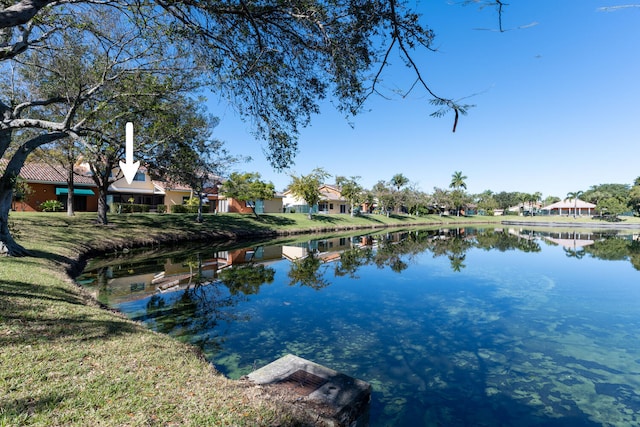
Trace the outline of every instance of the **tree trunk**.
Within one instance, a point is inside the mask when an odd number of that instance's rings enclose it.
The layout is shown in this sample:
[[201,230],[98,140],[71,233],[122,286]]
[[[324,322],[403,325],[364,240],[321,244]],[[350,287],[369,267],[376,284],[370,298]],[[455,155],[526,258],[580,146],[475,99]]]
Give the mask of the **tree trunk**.
[[106,189],[103,185],[98,187],[98,202],[97,219],[97,223],[101,225],[108,225],[108,219],[107,215],[109,208],[107,201],[107,194],[108,182]]
[[68,191],[67,198],[67,216],[74,216],[73,198],[74,196],[74,177],[73,164],[67,172],[68,173],[67,180],[67,187]]
[[260,220],[260,218],[255,209],[255,202],[254,200],[250,207],[254,216],[257,220]]
[[27,256],[31,254],[14,240],[9,227],[9,213],[11,206],[13,192],[11,183],[8,177],[5,174],[0,181],[0,256]]
[[199,196],[198,199],[198,209],[196,221],[199,223],[202,223],[203,221],[203,208],[202,197]]
[[[0,254],[12,256],[25,256],[30,255],[28,251],[14,240],[9,229],[9,225],[8,218],[12,200],[14,180],[18,177],[20,171],[27,157],[35,148],[66,136],[66,134],[58,132],[39,135],[23,143],[14,153],[10,158],[0,179]],[[0,133],[0,158],[5,155],[7,149],[11,143],[12,139],[12,131],[5,130]]]

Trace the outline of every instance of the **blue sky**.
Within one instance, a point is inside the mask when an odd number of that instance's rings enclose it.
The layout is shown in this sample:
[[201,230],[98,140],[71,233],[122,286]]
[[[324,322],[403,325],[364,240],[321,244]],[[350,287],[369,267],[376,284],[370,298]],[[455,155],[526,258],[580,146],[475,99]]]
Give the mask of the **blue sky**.
[[[367,110],[352,121],[353,126],[327,103],[300,136],[298,157],[289,171],[275,172],[264,159],[261,142],[253,138],[247,124],[242,122],[234,111],[213,99],[209,103],[209,111],[222,119],[214,134],[234,153],[253,156],[253,161],[238,168],[244,171],[256,171],[275,184],[277,190],[283,190],[290,181],[289,173],[306,174],[316,167],[323,167],[332,175],[361,176],[360,182],[367,188],[398,173],[403,174],[424,191],[431,192],[434,186],[448,187],[453,171],[463,171],[470,192],[495,191],[518,191],[563,197],[570,191],[586,190],[593,185],[608,183],[631,184],[640,174],[640,7],[622,1],[600,0],[560,0],[510,1],[503,14],[503,27],[509,31],[497,32],[497,16],[494,9],[465,6],[453,1],[431,0],[415,3],[425,22],[435,31],[437,52],[418,52],[414,57],[433,90],[443,97],[457,99],[468,97],[464,102],[477,105],[460,119],[456,133],[452,133],[453,114],[438,119],[428,116],[434,111],[425,92],[416,91],[405,99],[371,98],[365,106]],[[384,85],[389,91],[407,88],[412,81],[397,55],[390,69],[385,72]],[[625,4],[632,7],[601,10]]]

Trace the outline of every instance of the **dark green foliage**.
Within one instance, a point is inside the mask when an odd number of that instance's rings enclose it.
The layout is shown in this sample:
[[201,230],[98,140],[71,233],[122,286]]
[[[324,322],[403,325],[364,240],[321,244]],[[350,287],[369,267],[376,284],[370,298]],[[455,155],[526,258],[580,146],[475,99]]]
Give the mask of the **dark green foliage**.
[[121,214],[130,213],[146,213],[150,211],[150,206],[146,204],[142,204],[120,203],[115,203],[113,208],[116,213],[123,213]]
[[171,213],[192,213],[190,214],[198,213],[198,206],[180,205],[171,205]]

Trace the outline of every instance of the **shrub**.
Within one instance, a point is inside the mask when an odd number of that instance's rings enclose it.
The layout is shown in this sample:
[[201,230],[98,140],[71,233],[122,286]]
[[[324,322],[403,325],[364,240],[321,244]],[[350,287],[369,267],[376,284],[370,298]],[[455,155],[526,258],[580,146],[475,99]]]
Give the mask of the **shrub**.
[[171,208],[171,212],[174,213],[187,213],[187,206],[185,205],[172,205]]
[[167,205],[157,205],[156,209],[157,213],[162,214],[167,212]]
[[40,207],[43,212],[53,212],[60,211],[63,209],[63,205],[60,201],[56,200],[48,200],[42,203],[41,203]]
[[120,213],[144,213],[149,212],[149,205],[143,204],[116,203],[115,203],[113,207],[115,212]]

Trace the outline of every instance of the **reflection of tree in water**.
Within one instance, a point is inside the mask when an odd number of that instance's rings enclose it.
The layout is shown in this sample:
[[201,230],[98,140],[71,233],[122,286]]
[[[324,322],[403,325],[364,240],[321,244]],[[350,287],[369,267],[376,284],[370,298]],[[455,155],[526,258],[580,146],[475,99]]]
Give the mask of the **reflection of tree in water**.
[[348,276],[351,278],[357,279],[359,277],[355,274],[359,268],[370,263],[373,256],[373,252],[371,248],[354,247],[341,253],[340,258],[334,269],[334,274],[339,277]]
[[588,246],[583,249],[592,257],[604,260],[629,260],[632,265],[636,270],[640,270],[640,240],[631,236],[621,236],[614,234],[603,234],[600,239],[596,240],[593,245]]
[[309,251],[306,257],[291,262],[291,265],[288,274],[290,281],[289,285],[292,286],[298,283],[302,286],[307,286],[317,290],[324,288],[330,284],[324,277],[324,274],[326,270],[326,265],[321,270],[322,262],[315,251]]
[[378,236],[378,247],[373,257],[373,261],[378,268],[382,268],[387,266],[393,271],[399,273],[408,268],[409,264],[402,257],[409,261],[417,255],[425,251],[430,246],[429,239],[434,235],[433,231],[420,230],[418,231],[391,233]]
[[630,259],[631,263],[636,270],[640,270],[640,240],[632,240],[630,247]]
[[[184,337],[200,347],[206,346],[213,351],[220,351],[223,340],[218,333],[214,332],[216,326],[221,322],[249,320],[246,316],[240,317],[231,310],[241,302],[246,301],[248,295],[257,294],[262,283],[272,283],[276,272],[271,268],[260,265],[251,264],[228,268],[219,273],[219,280],[211,281],[203,275],[202,263],[200,253],[186,261],[191,271],[191,277],[186,289],[165,295],[161,294],[153,295],[148,301],[145,314],[135,319],[151,324],[153,329],[179,338]],[[170,298],[176,295],[180,295],[174,300]]]
[[430,249],[435,257],[445,256],[449,259],[452,270],[459,273],[465,266],[464,261],[466,258],[466,253],[473,245],[472,236],[464,229],[453,229],[439,235],[432,240]]
[[218,275],[218,279],[227,286],[231,294],[234,295],[241,293],[245,295],[257,294],[261,285],[267,283],[269,284],[273,282],[275,274],[275,269],[268,267],[261,264],[257,265],[251,264],[228,268],[223,270]]
[[535,232],[531,230],[525,230],[516,235],[504,232],[500,230],[478,230],[474,235],[475,240],[474,245],[475,247],[486,250],[497,250],[504,252],[511,250],[518,250],[524,252],[541,252],[541,247],[537,240]]
[[626,238],[609,235],[604,237],[605,238],[596,241],[591,245],[584,247],[584,251],[594,258],[605,260],[626,260],[630,258],[633,240],[627,239]]
[[377,247],[375,251],[370,248],[357,247],[344,251],[341,255],[339,262],[334,271],[335,276],[343,276],[348,275],[356,279],[357,268],[373,263],[379,268],[389,267],[393,271],[400,273],[408,268],[413,257],[430,250],[434,257],[446,256],[450,261],[452,270],[458,272],[465,268],[466,252],[473,247],[489,250],[496,249],[501,251],[516,250],[527,252],[539,252],[541,248],[532,232],[524,232],[520,235],[512,235],[499,230],[483,230],[460,228],[441,230],[422,230],[383,234],[375,236]]

